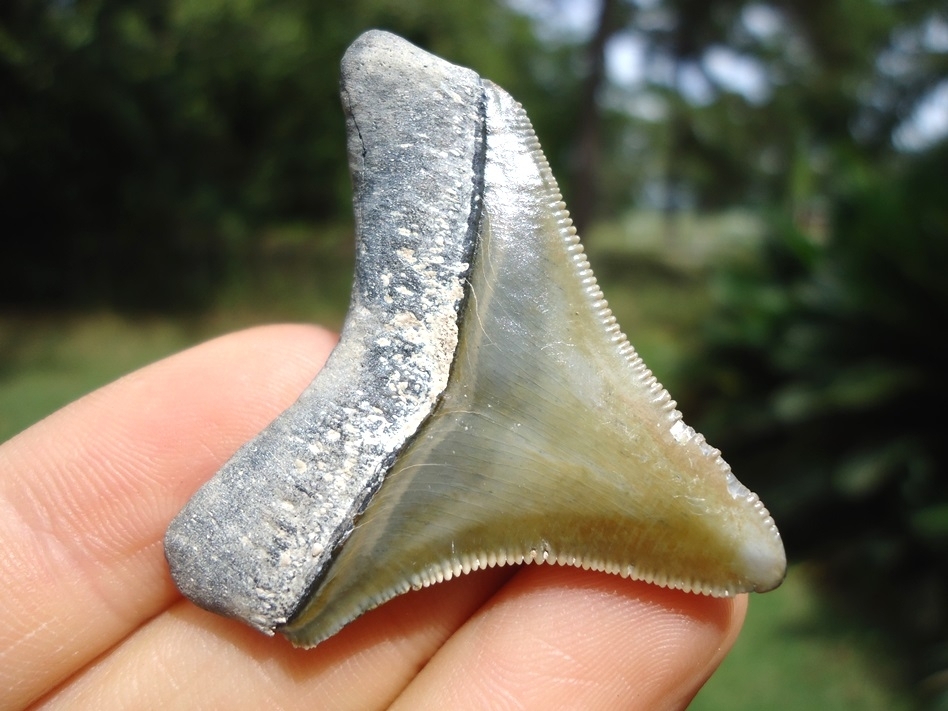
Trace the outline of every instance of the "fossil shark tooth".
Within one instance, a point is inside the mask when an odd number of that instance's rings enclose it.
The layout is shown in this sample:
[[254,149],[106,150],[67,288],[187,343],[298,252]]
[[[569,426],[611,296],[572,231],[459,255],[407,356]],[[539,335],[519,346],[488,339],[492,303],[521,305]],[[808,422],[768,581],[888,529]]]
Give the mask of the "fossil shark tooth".
[[759,499],[736,479],[720,455],[684,422],[667,394],[628,343],[601,295],[525,112],[502,88],[426,53],[392,35],[372,30],[356,40],[343,59],[342,97],[346,109],[357,228],[357,266],[351,306],[339,343],[325,367],[296,403],[242,449],[193,498],[170,525],[164,545],[174,578],[184,595],[206,608],[244,621],[266,632],[279,631],[301,646],[313,646],[364,612],[399,594],[483,567],[524,562],[553,562],[606,571],[700,593],[723,596],[777,587],[787,564],[777,528]]

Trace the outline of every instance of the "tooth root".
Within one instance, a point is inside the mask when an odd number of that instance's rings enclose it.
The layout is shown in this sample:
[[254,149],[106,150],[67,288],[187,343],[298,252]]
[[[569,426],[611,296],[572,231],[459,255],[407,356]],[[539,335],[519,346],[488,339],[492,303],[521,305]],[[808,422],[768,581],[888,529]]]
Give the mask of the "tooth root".
[[309,646],[329,636],[359,614],[402,592],[406,580],[428,586],[459,569],[476,569],[525,560],[580,566],[716,596],[773,588],[784,578],[785,556],[775,526],[755,496],[740,486],[718,454],[666,407],[668,395],[615,328],[601,291],[591,287],[588,263],[569,257],[580,252],[561,204],[556,204],[556,186],[521,108],[504,91],[489,85],[483,218],[452,377],[437,409],[398,459],[306,608],[282,631],[296,643]]
[[293,615],[382,479],[389,463],[430,413],[447,383],[457,341],[457,323],[475,240],[484,147],[483,88],[475,72],[446,63],[390,35],[374,31],[357,40],[343,58],[343,103],[347,112],[350,165],[355,191],[357,266],[350,309],[339,342],[322,371],[292,407],[243,448],[190,501],[171,524],[165,538],[166,553],[176,585],[196,604],[270,632]]

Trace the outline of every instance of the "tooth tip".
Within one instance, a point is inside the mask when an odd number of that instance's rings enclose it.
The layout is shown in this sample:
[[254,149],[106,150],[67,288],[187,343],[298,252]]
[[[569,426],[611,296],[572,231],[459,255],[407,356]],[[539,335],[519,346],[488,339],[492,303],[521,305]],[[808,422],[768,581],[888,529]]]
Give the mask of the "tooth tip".
[[740,542],[738,552],[738,559],[751,588],[755,591],[761,592],[773,589],[780,585],[785,575],[786,569],[786,561],[785,552],[779,537],[768,535],[747,536]]

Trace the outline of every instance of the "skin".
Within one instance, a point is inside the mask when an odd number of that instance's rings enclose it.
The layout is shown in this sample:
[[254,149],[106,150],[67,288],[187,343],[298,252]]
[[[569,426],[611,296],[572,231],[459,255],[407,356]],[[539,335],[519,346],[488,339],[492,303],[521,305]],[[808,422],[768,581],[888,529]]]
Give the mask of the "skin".
[[684,709],[735,641],[746,611],[746,597],[713,600],[599,573],[549,566],[487,570],[403,596],[371,612],[313,650],[297,650],[280,637],[268,638],[234,621],[209,614],[181,598],[170,578],[161,547],[166,525],[189,497],[236,449],[289,405],[318,371],[335,342],[333,334],[311,326],[269,326],[221,337],[135,372],[67,406],[0,447],[0,709],[222,708],[335,709],[493,708]]

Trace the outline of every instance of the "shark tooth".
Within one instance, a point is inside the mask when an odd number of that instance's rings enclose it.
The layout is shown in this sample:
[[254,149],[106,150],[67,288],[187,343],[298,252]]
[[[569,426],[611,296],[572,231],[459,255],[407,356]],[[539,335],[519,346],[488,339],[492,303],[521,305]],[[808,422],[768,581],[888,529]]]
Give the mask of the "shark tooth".
[[164,543],[175,583],[196,604],[309,647],[327,638],[358,616],[404,592],[494,565],[542,562],[581,566],[718,597],[772,589],[783,580],[787,561],[776,526],[759,499],[737,480],[716,450],[682,420],[676,406],[619,329],[592,274],[525,111],[503,90],[472,72],[443,61],[386,32],[370,31],[355,41],[342,61],[342,96],[346,111],[357,230],[357,265],[351,305],[340,340],[323,370],[294,405],[236,453],[172,521]]

